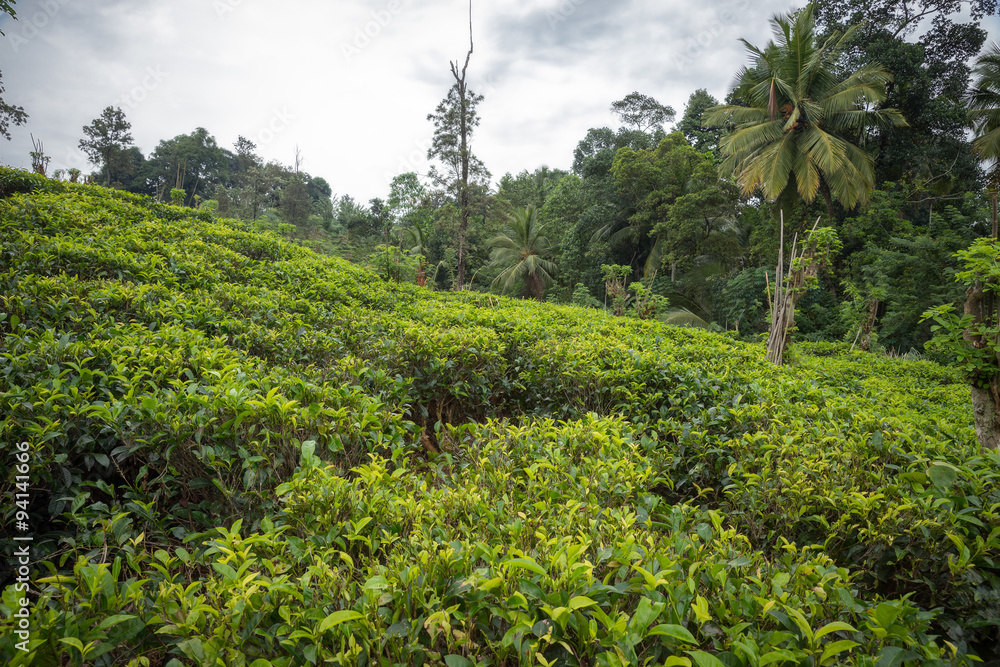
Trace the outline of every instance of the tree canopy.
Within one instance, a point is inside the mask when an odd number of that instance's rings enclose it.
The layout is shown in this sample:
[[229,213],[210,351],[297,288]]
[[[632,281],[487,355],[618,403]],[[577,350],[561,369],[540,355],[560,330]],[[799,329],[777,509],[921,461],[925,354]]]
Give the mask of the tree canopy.
[[903,117],[895,109],[871,108],[884,100],[891,75],[877,62],[867,63],[841,77],[836,65],[857,29],[852,27],[821,40],[816,30],[812,5],[793,15],[775,15],[771,21],[776,38],[761,49],[744,41],[752,63],[740,69],[735,93],[744,104],[732,104],[711,108],[702,121],[709,126],[734,126],[734,130],[722,139],[723,169],[735,174],[745,195],[760,190],[771,202],[794,191],[808,204],[821,191],[826,201],[831,219],[833,198],[850,210],[866,202],[875,183],[874,158],[863,149],[871,130],[905,125]]
[[127,121],[121,108],[108,106],[103,110],[102,114],[82,130],[87,138],[79,140],[79,145],[92,163],[102,166],[106,173],[105,184],[110,187],[117,173],[124,175],[130,164],[127,154],[128,149],[132,146],[131,124]]

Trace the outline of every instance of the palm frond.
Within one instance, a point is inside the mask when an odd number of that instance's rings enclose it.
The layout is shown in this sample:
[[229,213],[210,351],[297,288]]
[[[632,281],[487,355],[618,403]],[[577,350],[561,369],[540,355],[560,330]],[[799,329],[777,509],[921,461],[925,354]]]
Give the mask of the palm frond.
[[[813,201],[822,181],[828,183],[832,196],[850,209],[866,199],[873,183],[869,157],[847,138],[865,137],[871,129],[885,130],[907,124],[901,114],[895,109],[871,109],[886,99],[886,87],[893,77],[880,65],[871,62],[842,77],[839,60],[856,31],[855,27],[818,40],[812,5],[793,15],[774,15],[771,20],[774,37],[763,49],[744,42],[753,62],[740,70],[738,94],[749,107],[719,106],[707,110],[702,119],[706,126],[729,126],[735,128],[721,140],[722,169],[733,174],[745,195],[760,190],[773,201],[792,187],[805,202]],[[1000,66],[1000,46],[995,59]]]
[[967,97],[969,109],[968,116],[976,135],[973,142],[973,148],[982,160],[994,163],[989,172],[990,183],[996,184],[999,173],[997,162],[1000,157],[1000,45],[994,43],[976,60],[973,72],[976,79]]
[[489,241],[492,249],[490,265],[502,269],[493,282],[493,286],[500,285],[503,292],[507,293],[520,283],[536,291],[535,297],[541,298],[541,289],[553,282],[552,276],[556,271],[556,265],[540,256],[548,250],[549,244],[548,240],[541,232],[545,226],[539,224],[537,209],[532,206],[515,211],[504,234],[498,235]]

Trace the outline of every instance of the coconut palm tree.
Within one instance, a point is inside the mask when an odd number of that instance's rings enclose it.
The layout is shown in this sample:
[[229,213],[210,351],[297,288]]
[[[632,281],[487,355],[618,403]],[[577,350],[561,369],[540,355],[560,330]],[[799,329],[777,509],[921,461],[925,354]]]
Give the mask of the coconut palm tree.
[[862,147],[871,128],[886,129],[907,124],[898,110],[872,108],[886,99],[886,85],[893,77],[877,63],[869,63],[842,78],[836,63],[854,34],[854,27],[842,34],[836,32],[820,43],[815,26],[812,4],[793,15],[775,15],[771,20],[775,38],[762,50],[744,41],[753,63],[739,71],[735,95],[745,106],[730,104],[707,109],[702,121],[706,127],[729,126],[733,130],[721,140],[722,170],[734,172],[745,195],[760,190],[769,201],[796,193],[809,204],[819,191],[826,201],[828,214],[832,220],[832,200],[836,200],[850,210],[866,202],[874,183],[873,158]]
[[413,225],[402,230],[402,245],[414,255],[428,255],[428,239],[422,227],[418,225]]
[[997,188],[1000,183],[1000,45],[994,43],[976,60],[973,74],[976,78],[968,94],[969,119],[976,136],[973,142],[973,149],[981,159],[991,163],[988,178],[993,204],[993,237],[997,238]]
[[[992,225],[993,247],[990,251],[995,262],[996,240],[1000,234],[997,215],[997,189],[1000,184],[1000,46],[995,43],[976,59],[973,73],[976,78],[968,94],[969,119],[975,133],[973,149],[984,161],[992,163],[988,173],[988,184],[992,202]],[[973,318],[964,329],[963,337],[973,349],[989,348],[993,345],[992,336],[984,334],[993,325],[1000,300],[991,286],[987,271],[980,270],[977,277],[970,278],[964,306],[964,314]],[[981,386],[979,381],[971,383],[971,393],[974,421],[979,441],[983,450],[1000,448],[1000,375],[983,373],[989,386]],[[968,268],[975,269],[970,258]],[[975,246],[969,250],[970,257]]]
[[[969,118],[977,134],[972,146],[982,159],[996,161],[1000,156],[1000,45],[994,43],[976,60],[973,72],[975,80],[968,94]],[[991,174],[994,179],[1000,174],[995,161]]]
[[548,251],[549,245],[548,239],[541,234],[543,226],[539,224],[537,210],[533,205],[515,211],[505,233],[492,238],[489,243],[492,249],[491,264],[502,269],[492,284],[500,284],[503,292],[508,292],[519,282],[523,284],[525,295],[541,300],[546,286],[552,283],[552,275],[556,270],[556,266],[553,262],[543,259],[542,255]]

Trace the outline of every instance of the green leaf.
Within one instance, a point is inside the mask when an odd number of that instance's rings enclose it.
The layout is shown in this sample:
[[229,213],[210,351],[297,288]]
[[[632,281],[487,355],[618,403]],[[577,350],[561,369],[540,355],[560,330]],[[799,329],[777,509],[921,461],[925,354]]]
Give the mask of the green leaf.
[[693,658],[699,667],[726,667],[724,663],[713,655],[700,651],[688,651],[687,653]]
[[237,577],[237,573],[232,567],[224,563],[213,562],[212,566],[214,570],[224,577],[226,581],[234,581]]
[[312,440],[307,440],[301,444],[301,464],[303,468],[307,468],[311,466],[316,459],[315,454],[316,442]]
[[817,642],[824,636],[830,633],[838,631],[857,632],[857,629],[844,622],[836,621],[827,624],[818,630],[816,632],[814,636],[815,641]]
[[84,652],[84,646],[78,638],[74,637],[67,637],[63,638],[60,638],[59,641],[70,646],[77,648],[82,656]]
[[948,490],[956,482],[958,475],[958,470],[949,464],[938,462],[930,467],[927,474],[935,486],[943,492]]
[[196,637],[179,643],[177,646],[184,654],[187,658],[197,661],[199,664],[203,662],[205,658],[204,649],[201,639]]
[[802,612],[797,609],[789,608],[787,610],[790,617],[798,627],[802,634],[811,645],[814,640],[813,632],[808,621]]
[[695,637],[685,628],[681,626],[672,624],[662,624],[656,626],[649,631],[647,636],[667,636],[685,642],[694,644],[698,643]]
[[778,662],[789,661],[795,661],[796,659],[794,654],[790,651],[783,649],[778,649],[762,655],[758,663],[758,667],[765,667],[770,664]]
[[714,619],[708,610],[708,603],[706,599],[700,595],[696,597],[695,602],[691,603],[691,608],[695,615],[697,620],[701,623],[709,622]]
[[332,627],[345,622],[356,620],[364,618],[364,615],[352,610],[342,610],[331,614],[324,619],[320,624],[318,630],[318,634],[322,634]]
[[884,434],[880,431],[875,433],[874,433],[871,439],[871,444],[874,449],[880,451],[884,451]]
[[899,474],[900,479],[908,483],[921,485],[926,484],[928,478],[926,474],[918,472],[910,472],[906,473]]
[[93,661],[119,647],[119,645],[106,642],[101,642],[94,645],[94,641],[90,642],[90,647],[87,649],[86,654],[87,659],[94,665]]
[[880,603],[876,609],[874,615],[876,620],[880,627],[887,629],[894,623],[900,612],[899,607],[888,603]]
[[658,617],[663,608],[663,603],[657,603],[654,605],[649,598],[643,596],[631,620],[631,627],[639,631],[643,630],[655,621]]
[[132,615],[127,615],[124,614],[120,615],[116,615],[106,618],[100,623],[99,628],[104,629],[111,627],[130,619],[134,619],[139,617]]
[[911,651],[897,647],[886,647],[880,652],[876,667],[897,667],[907,661],[919,659],[921,656]]
[[537,563],[530,559],[522,558],[517,558],[513,559],[509,559],[501,564],[525,569],[540,575],[545,576],[546,574],[545,570]]
[[370,578],[363,586],[363,590],[381,591],[389,587],[389,583],[383,575],[377,575]]
[[827,645],[820,659],[820,665],[825,664],[827,660],[843,652],[860,645],[858,642],[846,640],[840,640]]
[[597,602],[586,596],[578,596],[573,598],[569,601],[568,608],[571,610],[575,610],[590,607],[598,604]]
[[444,660],[448,667],[474,667],[472,662],[461,656],[453,654],[451,655],[445,656]]

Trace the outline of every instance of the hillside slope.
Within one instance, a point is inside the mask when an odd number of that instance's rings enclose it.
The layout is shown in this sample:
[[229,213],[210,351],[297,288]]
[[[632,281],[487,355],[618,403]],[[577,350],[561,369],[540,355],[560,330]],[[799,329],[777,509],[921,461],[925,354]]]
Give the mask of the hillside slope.
[[67,185],[4,170],[0,174],[0,443],[6,467],[3,497],[18,494],[18,444],[27,442],[30,504],[4,504],[5,584],[14,582],[18,536],[32,536],[31,638],[18,648],[19,593],[10,585],[0,606],[0,657],[12,664],[182,665],[413,664],[748,665],[785,664],[955,664],[1000,642],[1000,457],[977,452],[966,390],[955,373],[931,363],[884,359],[831,346],[803,346],[797,366],[777,369],[764,361],[762,348],[718,335],[586,310],[388,284],[360,268],[259,234],[246,225],[96,187]]

